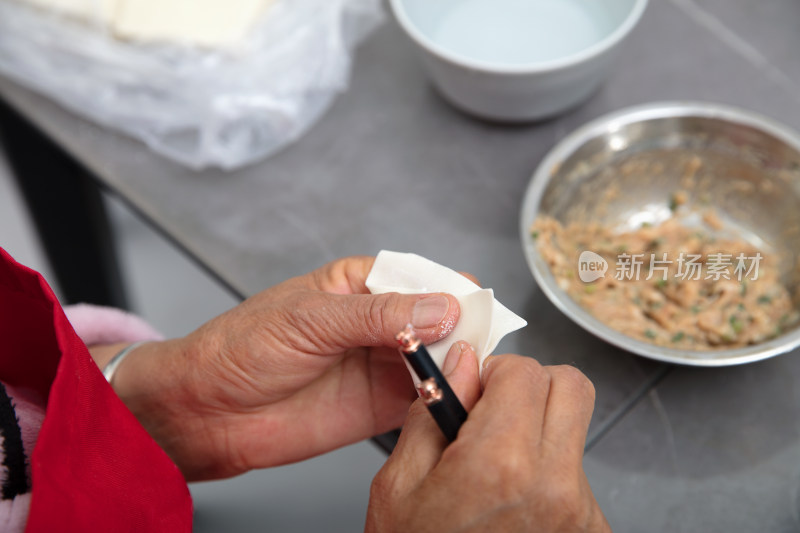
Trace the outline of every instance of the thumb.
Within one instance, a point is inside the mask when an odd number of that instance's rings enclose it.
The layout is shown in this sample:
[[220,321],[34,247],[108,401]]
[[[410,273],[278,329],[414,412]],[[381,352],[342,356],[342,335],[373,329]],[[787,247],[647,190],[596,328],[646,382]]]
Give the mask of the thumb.
[[321,325],[328,326],[322,334],[329,335],[327,342],[343,349],[365,346],[397,346],[396,335],[410,323],[421,341],[428,344],[442,339],[452,331],[459,318],[460,312],[458,301],[454,296],[442,293],[403,295],[396,293],[389,293],[378,295],[338,295],[319,293],[319,297],[337,305],[330,305],[320,301],[305,308],[306,322],[316,324],[314,330],[321,331]]
[[[408,487],[418,484],[438,463],[448,442],[421,400],[417,400],[412,404],[397,444],[387,464],[387,468],[396,468],[400,482]],[[466,409],[470,411],[480,397],[480,382],[477,358],[473,349],[468,343],[461,341],[453,345],[447,355],[444,366],[446,379]]]

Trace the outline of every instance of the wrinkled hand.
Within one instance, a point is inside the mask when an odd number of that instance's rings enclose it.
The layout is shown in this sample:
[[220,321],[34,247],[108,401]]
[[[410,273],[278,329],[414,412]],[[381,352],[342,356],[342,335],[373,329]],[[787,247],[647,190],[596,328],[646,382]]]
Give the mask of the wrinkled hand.
[[543,367],[534,360],[514,355],[493,357],[484,371],[482,395],[476,359],[469,345],[459,343],[448,355],[445,366],[455,367],[446,377],[470,412],[455,441],[448,445],[420,400],[412,405],[397,447],[373,482],[366,530],[371,533],[415,531],[460,532],[496,531],[509,532],[606,532],[611,531],[594,498],[582,467],[583,450],[594,403],[594,387],[577,369],[567,366]]
[[337,261],[307,275],[288,280],[249,299],[183,339],[143,345],[127,358],[115,377],[114,385],[118,394],[190,480],[227,477],[251,470],[301,460],[400,426],[416,393],[396,347],[395,335],[410,321],[424,343],[438,340],[450,333],[460,314],[457,300],[451,295],[369,295],[364,283],[374,258],[350,258]]

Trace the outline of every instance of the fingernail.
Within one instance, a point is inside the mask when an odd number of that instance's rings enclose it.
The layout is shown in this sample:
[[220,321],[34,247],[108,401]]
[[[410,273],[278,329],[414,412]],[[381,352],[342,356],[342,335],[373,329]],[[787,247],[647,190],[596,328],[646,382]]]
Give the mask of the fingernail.
[[482,389],[485,385],[487,373],[489,367],[496,357],[497,356],[490,355],[484,359],[481,370],[480,374],[481,382]]
[[429,328],[438,325],[445,317],[449,309],[449,301],[444,295],[432,295],[418,301],[415,305],[412,316],[412,324],[418,328]]
[[442,370],[446,377],[450,375],[457,367],[464,349],[459,341],[451,346],[446,356]]

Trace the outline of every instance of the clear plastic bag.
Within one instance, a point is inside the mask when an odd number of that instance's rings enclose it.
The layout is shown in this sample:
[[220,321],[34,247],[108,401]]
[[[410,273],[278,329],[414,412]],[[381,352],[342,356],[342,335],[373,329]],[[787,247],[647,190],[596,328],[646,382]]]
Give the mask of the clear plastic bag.
[[277,0],[250,35],[235,49],[212,51],[187,46],[133,43],[115,39],[101,28],[8,0],[0,0],[0,73],[61,103],[66,107],[105,126],[129,133],[163,155],[194,169],[215,166],[230,170],[267,157],[302,135],[327,109],[335,96],[348,86],[353,48],[383,20],[381,0]]

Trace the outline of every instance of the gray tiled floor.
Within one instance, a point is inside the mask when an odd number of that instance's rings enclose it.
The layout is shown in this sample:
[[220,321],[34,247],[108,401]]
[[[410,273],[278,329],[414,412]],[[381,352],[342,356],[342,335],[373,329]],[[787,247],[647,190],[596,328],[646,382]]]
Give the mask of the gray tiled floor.
[[[362,529],[371,479],[383,463],[384,455],[369,443],[361,443],[303,463],[257,472],[223,481],[191,485],[196,510],[194,531],[199,532],[246,532],[253,531],[296,532],[320,531],[333,532],[352,532]],[[128,285],[136,311],[169,336],[183,335],[210,318],[236,304],[234,299],[118,202],[111,200],[110,205]],[[0,151],[0,245],[19,261],[43,273],[48,280],[53,277]]]

